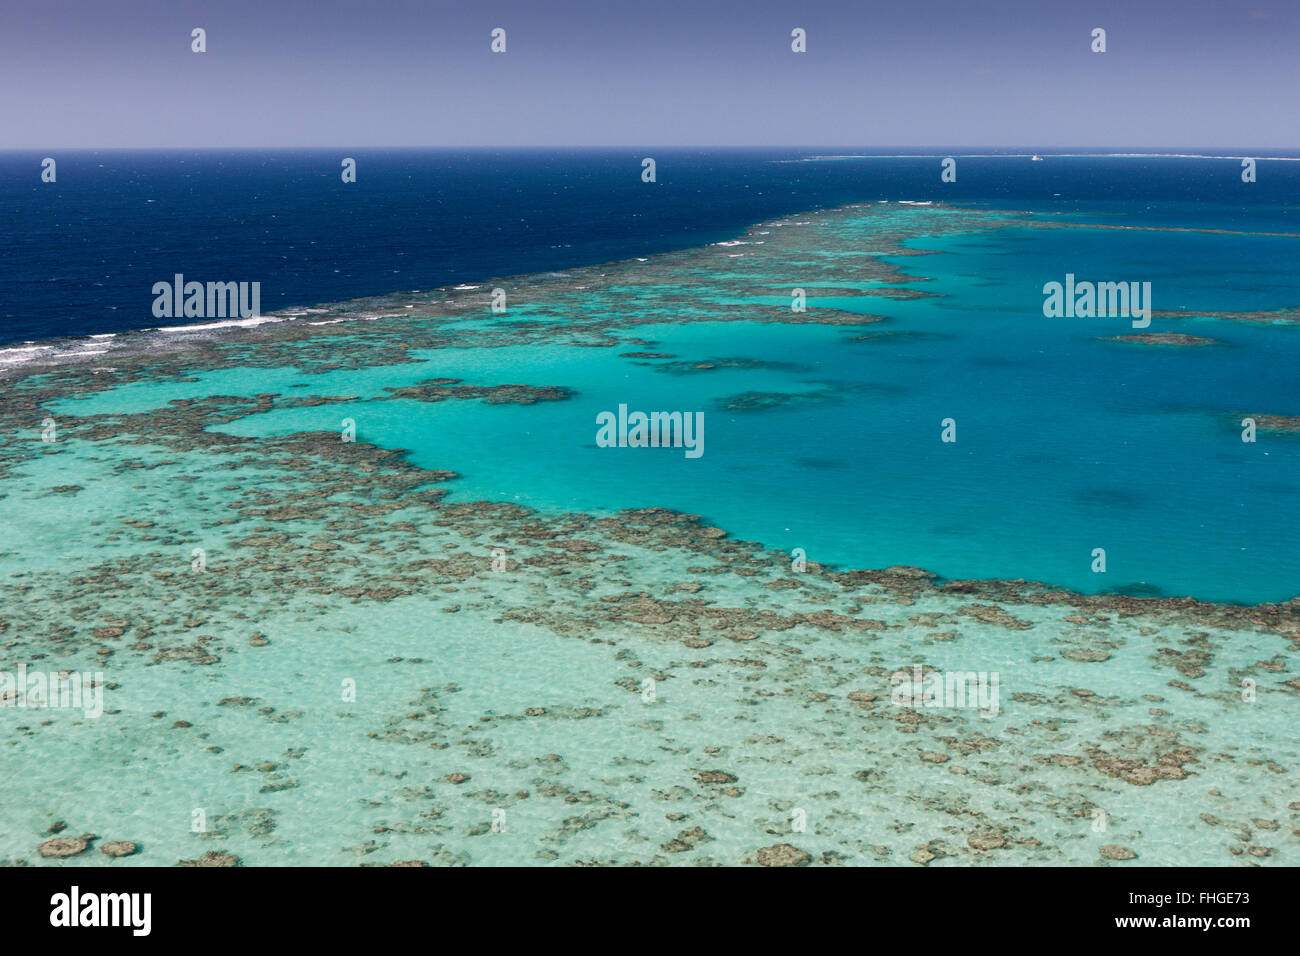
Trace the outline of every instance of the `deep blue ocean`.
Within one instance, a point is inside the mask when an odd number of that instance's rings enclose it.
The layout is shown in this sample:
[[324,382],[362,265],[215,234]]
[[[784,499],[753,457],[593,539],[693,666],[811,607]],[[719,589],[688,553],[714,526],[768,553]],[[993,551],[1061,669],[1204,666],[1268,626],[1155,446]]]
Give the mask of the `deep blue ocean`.
[[[1027,163],[1018,148],[990,158],[988,149],[951,148],[922,150],[620,149],[540,150],[55,151],[57,182],[40,181],[42,152],[0,152],[0,344],[154,327],[152,285],[179,273],[201,281],[260,281],[263,311],[603,262],[719,241],[751,223],[779,214],[873,199],[947,200],[1004,206],[1101,211],[1153,203],[1173,222],[1194,218],[1209,204],[1239,228],[1300,232],[1300,163],[1260,161],[1257,183],[1242,184],[1237,159],[1053,157],[1043,163]],[[862,161],[792,162],[813,155],[907,153],[927,155]],[[957,182],[941,183],[938,155],[958,156]],[[340,162],[344,156],[357,160],[357,182],[342,183]],[[641,160],[655,158],[657,182],[641,182]],[[1240,150],[1243,155],[1292,155],[1273,150]]]

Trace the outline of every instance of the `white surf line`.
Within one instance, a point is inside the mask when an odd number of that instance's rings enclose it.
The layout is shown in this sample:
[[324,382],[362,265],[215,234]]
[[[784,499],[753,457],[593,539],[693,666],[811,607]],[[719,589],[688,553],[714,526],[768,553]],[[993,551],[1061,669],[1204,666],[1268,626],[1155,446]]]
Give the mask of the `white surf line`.
[[164,327],[157,327],[153,331],[173,333],[205,331],[226,328],[245,328],[254,327],[262,324],[292,321],[292,318],[284,318],[277,316],[254,316],[249,318],[237,319],[211,323]]

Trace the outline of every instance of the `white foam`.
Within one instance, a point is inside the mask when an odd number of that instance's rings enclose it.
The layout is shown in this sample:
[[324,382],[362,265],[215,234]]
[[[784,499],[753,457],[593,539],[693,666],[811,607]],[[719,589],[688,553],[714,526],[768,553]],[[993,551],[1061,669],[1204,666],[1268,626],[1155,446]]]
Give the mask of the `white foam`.
[[18,365],[35,360],[41,360],[73,358],[84,355],[106,354],[108,349],[82,349],[62,351],[55,351],[56,347],[51,345],[40,345],[38,346],[25,346],[0,349],[0,365]]
[[212,323],[165,327],[158,327],[156,331],[173,333],[203,331],[225,328],[242,328],[253,327],[263,324],[284,321],[278,317],[254,316],[249,318],[235,319]]

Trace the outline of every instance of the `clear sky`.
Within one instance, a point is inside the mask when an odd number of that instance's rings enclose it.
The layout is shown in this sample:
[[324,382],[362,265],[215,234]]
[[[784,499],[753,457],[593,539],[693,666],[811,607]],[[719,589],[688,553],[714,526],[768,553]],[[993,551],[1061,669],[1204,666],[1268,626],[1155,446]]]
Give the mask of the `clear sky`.
[[[208,0],[8,0],[0,6],[0,148],[208,146],[528,146],[587,145],[964,146],[1300,147],[1300,0],[651,0]],[[492,28],[507,30],[507,53],[489,52]],[[192,28],[207,29],[207,53],[190,52]],[[1089,51],[1094,27],[1107,30],[1107,53]],[[807,53],[790,51],[794,27],[807,30]]]

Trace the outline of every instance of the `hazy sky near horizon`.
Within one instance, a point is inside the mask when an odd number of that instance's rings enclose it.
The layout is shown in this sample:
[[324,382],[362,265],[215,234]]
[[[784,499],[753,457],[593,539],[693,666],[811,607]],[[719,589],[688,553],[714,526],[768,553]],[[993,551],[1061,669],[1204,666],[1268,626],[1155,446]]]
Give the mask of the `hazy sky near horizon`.
[[[1300,0],[787,0],[646,0],[469,0],[219,0],[9,0],[0,11],[0,148],[272,146],[585,146],[589,145],[962,146],[1300,147],[1294,103],[1300,86]],[[507,30],[507,53],[489,52],[493,27]],[[207,53],[190,52],[192,28],[207,30]],[[1107,53],[1090,52],[1092,28],[1107,30]],[[791,29],[807,30],[807,53],[791,52]]]

